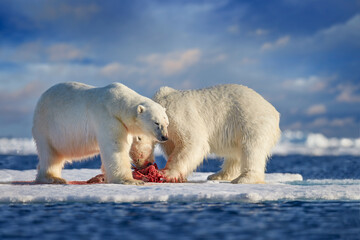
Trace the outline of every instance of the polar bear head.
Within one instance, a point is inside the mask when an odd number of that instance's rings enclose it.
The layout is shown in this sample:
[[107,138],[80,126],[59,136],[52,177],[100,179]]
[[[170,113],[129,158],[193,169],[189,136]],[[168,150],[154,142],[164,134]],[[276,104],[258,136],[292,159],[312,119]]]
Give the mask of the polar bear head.
[[168,132],[167,128],[169,124],[169,121],[164,108],[160,105],[154,102],[149,103],[143,103],[137,106],[137,114],[136,121],[139,127],[142,131],[142,134],[146,135],[156,141],[163,142],[168,140]]
[[134,164],[137,168],[142,168],[146,167],[150,164],[153,164],[155,160],[154,157],[153,150],[156,143],[156,142],[153,141],[148,137],[144,135],[134,136],[129,154]]

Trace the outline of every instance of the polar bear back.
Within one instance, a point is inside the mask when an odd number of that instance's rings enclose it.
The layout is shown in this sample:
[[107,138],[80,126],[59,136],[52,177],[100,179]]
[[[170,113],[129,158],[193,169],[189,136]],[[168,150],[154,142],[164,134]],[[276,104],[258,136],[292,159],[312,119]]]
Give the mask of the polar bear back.
[[[129,126],[132,124],[137,113],[135,108],[140,104],[146,106],[157,107],[158,104],[154,103],[151,99],[144,97],[122,84],[118,83],[114,83],[104,87],[98,88],[85,84],[74,82],[56,84],[41,95],[34,113],[33,134],[35,139],[39,142],[43,139],[49,143],[54,149],[65,157],[74,158],[94,155],[99,152],[97,137],[99,125],[109,125],[108,121],[116,117]],[[158,108],[163,108],[159,104]]]
[[[34,115],[33,134],[38,143],[36,144],[41,144],[41,141],[48,141],[51,146],[58,152],[61,152],[64,157],[74,157],[88,155],[92,155],[89,153],[98,151],[98,147],[96,143],[96,137],[93,130],[94,124],[90,122],[88,105],[91,104],[87,92],[94,87],[78,83],[64,83],[55,85],[43,93],[37,104]],[[86,152],[82,151],[87,148]],[[67,142],[63,140],[67,138]],[[83,143],[80,145],[76,143]]]
[[167,109],[170,125],[174,124],[177,132],[172,135],[186,134],[186,131],[193,131],[188,134],[200,134],[207,137],[211,149],[216,152],[217,148],[224,149],[224,145],[237,145],[229,141],[251,139],[258,140],[262,137],[268,135],[270,141],[265,142],[270,146],[274,145],[280,135],[279,123],[280,115],[274,107],[260,95],[253,90],[245,86],[234,84],[226,84],[198,90],[192,90],[180,91],[167,87],[161,88],[155,95],[153,99]]
[[[207,116],[216,116],[218,121],[225,120],[230,115],[240,117],[249,121],[256,121],[255,117],[257,118],[261,115],[274,115],[274,117],[279,117],[279,114],[273,106],[260,95],[253,90],[243,85],[231,84],[226,84],[198,90],[193,90],[181,91],[166,87],[161,88],[154,96],[155,101],[166,107],[167,111],[175,110],[178,112],[188,113],[187,117],[201,115],[204,120],[208,119]],[[213,121],[213,119],[209,119],[209,123]]]

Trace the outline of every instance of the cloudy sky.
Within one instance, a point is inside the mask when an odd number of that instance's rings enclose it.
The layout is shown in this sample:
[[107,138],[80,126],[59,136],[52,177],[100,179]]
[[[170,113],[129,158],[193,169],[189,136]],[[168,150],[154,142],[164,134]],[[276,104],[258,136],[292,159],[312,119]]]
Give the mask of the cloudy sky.
[[297,130],[322,133],[330,137],[360,137],[360,0],[339,0],[287,0],[259,1],[255,0],[181,1],[124,0],[120,1],[83,1],[1,0],[0,5],[0,136],[30,137],[33,111],[37,100],[43,91],[58,82],[77,81],[97,86],[103,86],[115,81],[123,83],[143,95],[151,97],[159,87],[165,85],[180,89],[201,88],[218,84],[235,83],[246,85],[260,93],[281,112],[281,130]]

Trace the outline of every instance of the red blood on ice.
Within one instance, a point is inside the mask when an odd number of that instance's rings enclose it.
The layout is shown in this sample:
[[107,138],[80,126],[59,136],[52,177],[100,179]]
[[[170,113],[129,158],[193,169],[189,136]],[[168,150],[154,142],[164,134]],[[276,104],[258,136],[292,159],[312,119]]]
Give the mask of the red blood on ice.
[[[65,184],[72,185],[81,185],[96,184],[105,183],[103,182],[99,182],[101,181],[96,182],[80,181],[69,181]],[[37,183],[34,181],[13,181],[9,183],[12,183],[10,184],[17,185],[37,185],[46,184],[44,183]]]
[[[104,174],[100,174],[92,178],[87,181],[67,181],[67,183],[65,184],[72,185],[83,185],[94,184],[98,184],[105,183]],[[10,183],[12,184],[21,185],[32,185],[43,184],[41,183],[37,183],[34,181],[14,181]]]
[[[133,178],[139,180],[141,180],[145,182],[155,182],[159,183],[166,182],[165,177],[162,173],[163,172],[159,171],[156,163],[152,164],[154,165],[149,165],[148,167],[141,169],[134,168],[133,174]],[[85,182],[77,181],[68,182],[68,184],[92,184],[105,183],[105,179],[104,174],[100,174]]]
[[[160,172],[156,163],[152,164],[147,167],[142,169],[134,168],[133,173],[132,171],[133,177],[134,179],[141,180],[145,182],[165,183],[166,182],[185,182],[186,180],[181,177],[178,179],[167,179],[166,176],[165,176],[161,170]],[[88,180],[87,183],[88,184],[105,183],[105,179],[103,174],[100,174]]]
[[[140,169],[134,168],[133,174],[133,178],[136,179],[141,180],[145,182],[152,182],[161,183],[166,182],[166,178],[161,171],[159,171],[156,163],[152,164],[154,165],[150,165],[144,169]],[[99,174],[92,178],[87,181],[68,181],[67,184],[74,185],[98,184],[105,183],[105,175],[103,174]],[[34,181],[13,181],[12,184],[21,185],[30,185],[39,184]]]
[[88,183],[88,181],[68,181],[67,184],[72,185],[83,185],[94,184],[98,184],[103,182],[99,182],[93,183],[95,182],[91,183]]

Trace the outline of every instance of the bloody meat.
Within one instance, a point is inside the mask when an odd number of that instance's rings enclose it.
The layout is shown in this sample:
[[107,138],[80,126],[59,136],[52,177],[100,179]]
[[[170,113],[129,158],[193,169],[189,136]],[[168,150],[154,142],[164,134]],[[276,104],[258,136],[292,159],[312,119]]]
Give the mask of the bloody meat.
[[[165,176],[161,173],[163,172],[159,171],[156,163],[153,164],[148,166],[148,167],[141,169],[134,168],[133,174],[133,178],[139,180],[141,180],[145,182],[152,182],[161,183],[165,182]],[[105,183],[105,179],[104,174],[100,174],[88,180],[86,183],[91,184],[101,183]]]

